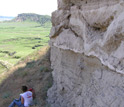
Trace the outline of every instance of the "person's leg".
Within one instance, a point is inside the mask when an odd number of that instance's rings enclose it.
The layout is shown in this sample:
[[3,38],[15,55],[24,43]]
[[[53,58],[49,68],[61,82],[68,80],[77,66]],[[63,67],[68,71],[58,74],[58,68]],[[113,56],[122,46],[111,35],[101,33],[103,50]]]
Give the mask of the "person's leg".
[[22,104],[22,105],[18,107],[26,107]]
[[10,107],[14,107],[16,105],[19,107],[22,105],[20,100],[13,100],[13,102],[8,106]]
[[8,106],[10,107],[14,107],[15,105],[14,101]]
[[21,100],[21,95],[19,98],[20,102]]

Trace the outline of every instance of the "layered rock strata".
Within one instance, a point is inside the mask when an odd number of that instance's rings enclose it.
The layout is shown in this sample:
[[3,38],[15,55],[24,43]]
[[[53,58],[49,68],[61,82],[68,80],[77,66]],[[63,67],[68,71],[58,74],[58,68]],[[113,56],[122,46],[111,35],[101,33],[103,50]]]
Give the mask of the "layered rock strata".
[[48,92],[48,101],[51,107],[124,107],[123,97],[124,99],[124,39],[124,0],[58,0],[58,9],[52,15],[52,27],[50,35],[51,57],[51,66],[53,69],[53,73],[54,83],[52,87]]

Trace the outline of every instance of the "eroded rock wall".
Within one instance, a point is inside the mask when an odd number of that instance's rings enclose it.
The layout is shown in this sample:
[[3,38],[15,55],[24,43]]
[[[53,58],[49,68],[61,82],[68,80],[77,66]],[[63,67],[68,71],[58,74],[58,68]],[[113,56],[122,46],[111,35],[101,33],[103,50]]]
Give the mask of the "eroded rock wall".
[[51,41],[50,39],[51,51],[51,66],[53,70],[54,85],[52,87],[48,92],[48,101],[51,105],[51,107],[123,107],[124,105],[123,101],[124,95],[124,52],[124,0],[58,0],[58,9],[52,15],[52,24],[53,24],[50,35]]

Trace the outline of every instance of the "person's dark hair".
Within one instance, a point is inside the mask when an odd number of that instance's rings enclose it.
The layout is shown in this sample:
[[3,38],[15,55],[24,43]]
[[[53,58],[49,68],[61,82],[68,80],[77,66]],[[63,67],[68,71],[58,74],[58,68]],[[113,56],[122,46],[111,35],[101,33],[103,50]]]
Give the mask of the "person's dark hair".
[[25,92],[28,90],[27,86],[22,86],[22,91]]

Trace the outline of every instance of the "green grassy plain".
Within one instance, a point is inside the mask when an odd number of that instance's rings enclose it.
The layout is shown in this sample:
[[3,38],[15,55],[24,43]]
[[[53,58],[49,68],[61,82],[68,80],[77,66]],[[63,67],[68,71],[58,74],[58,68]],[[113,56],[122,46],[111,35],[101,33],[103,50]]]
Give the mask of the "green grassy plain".
[[[42,26],[38,23],[34,22],[30,22],[26,21],[28,22],[0,22],[0,62],[7,62],[8,65],[6,66],[13,65],[14,65],[19,61],[25,57],[33,52],[38,50],[44,46],[48,45],[50,28],[51,28],[51,23],[47,23],[43,26]],[[0,66],[0,72],[4,71],[3,66]]]

